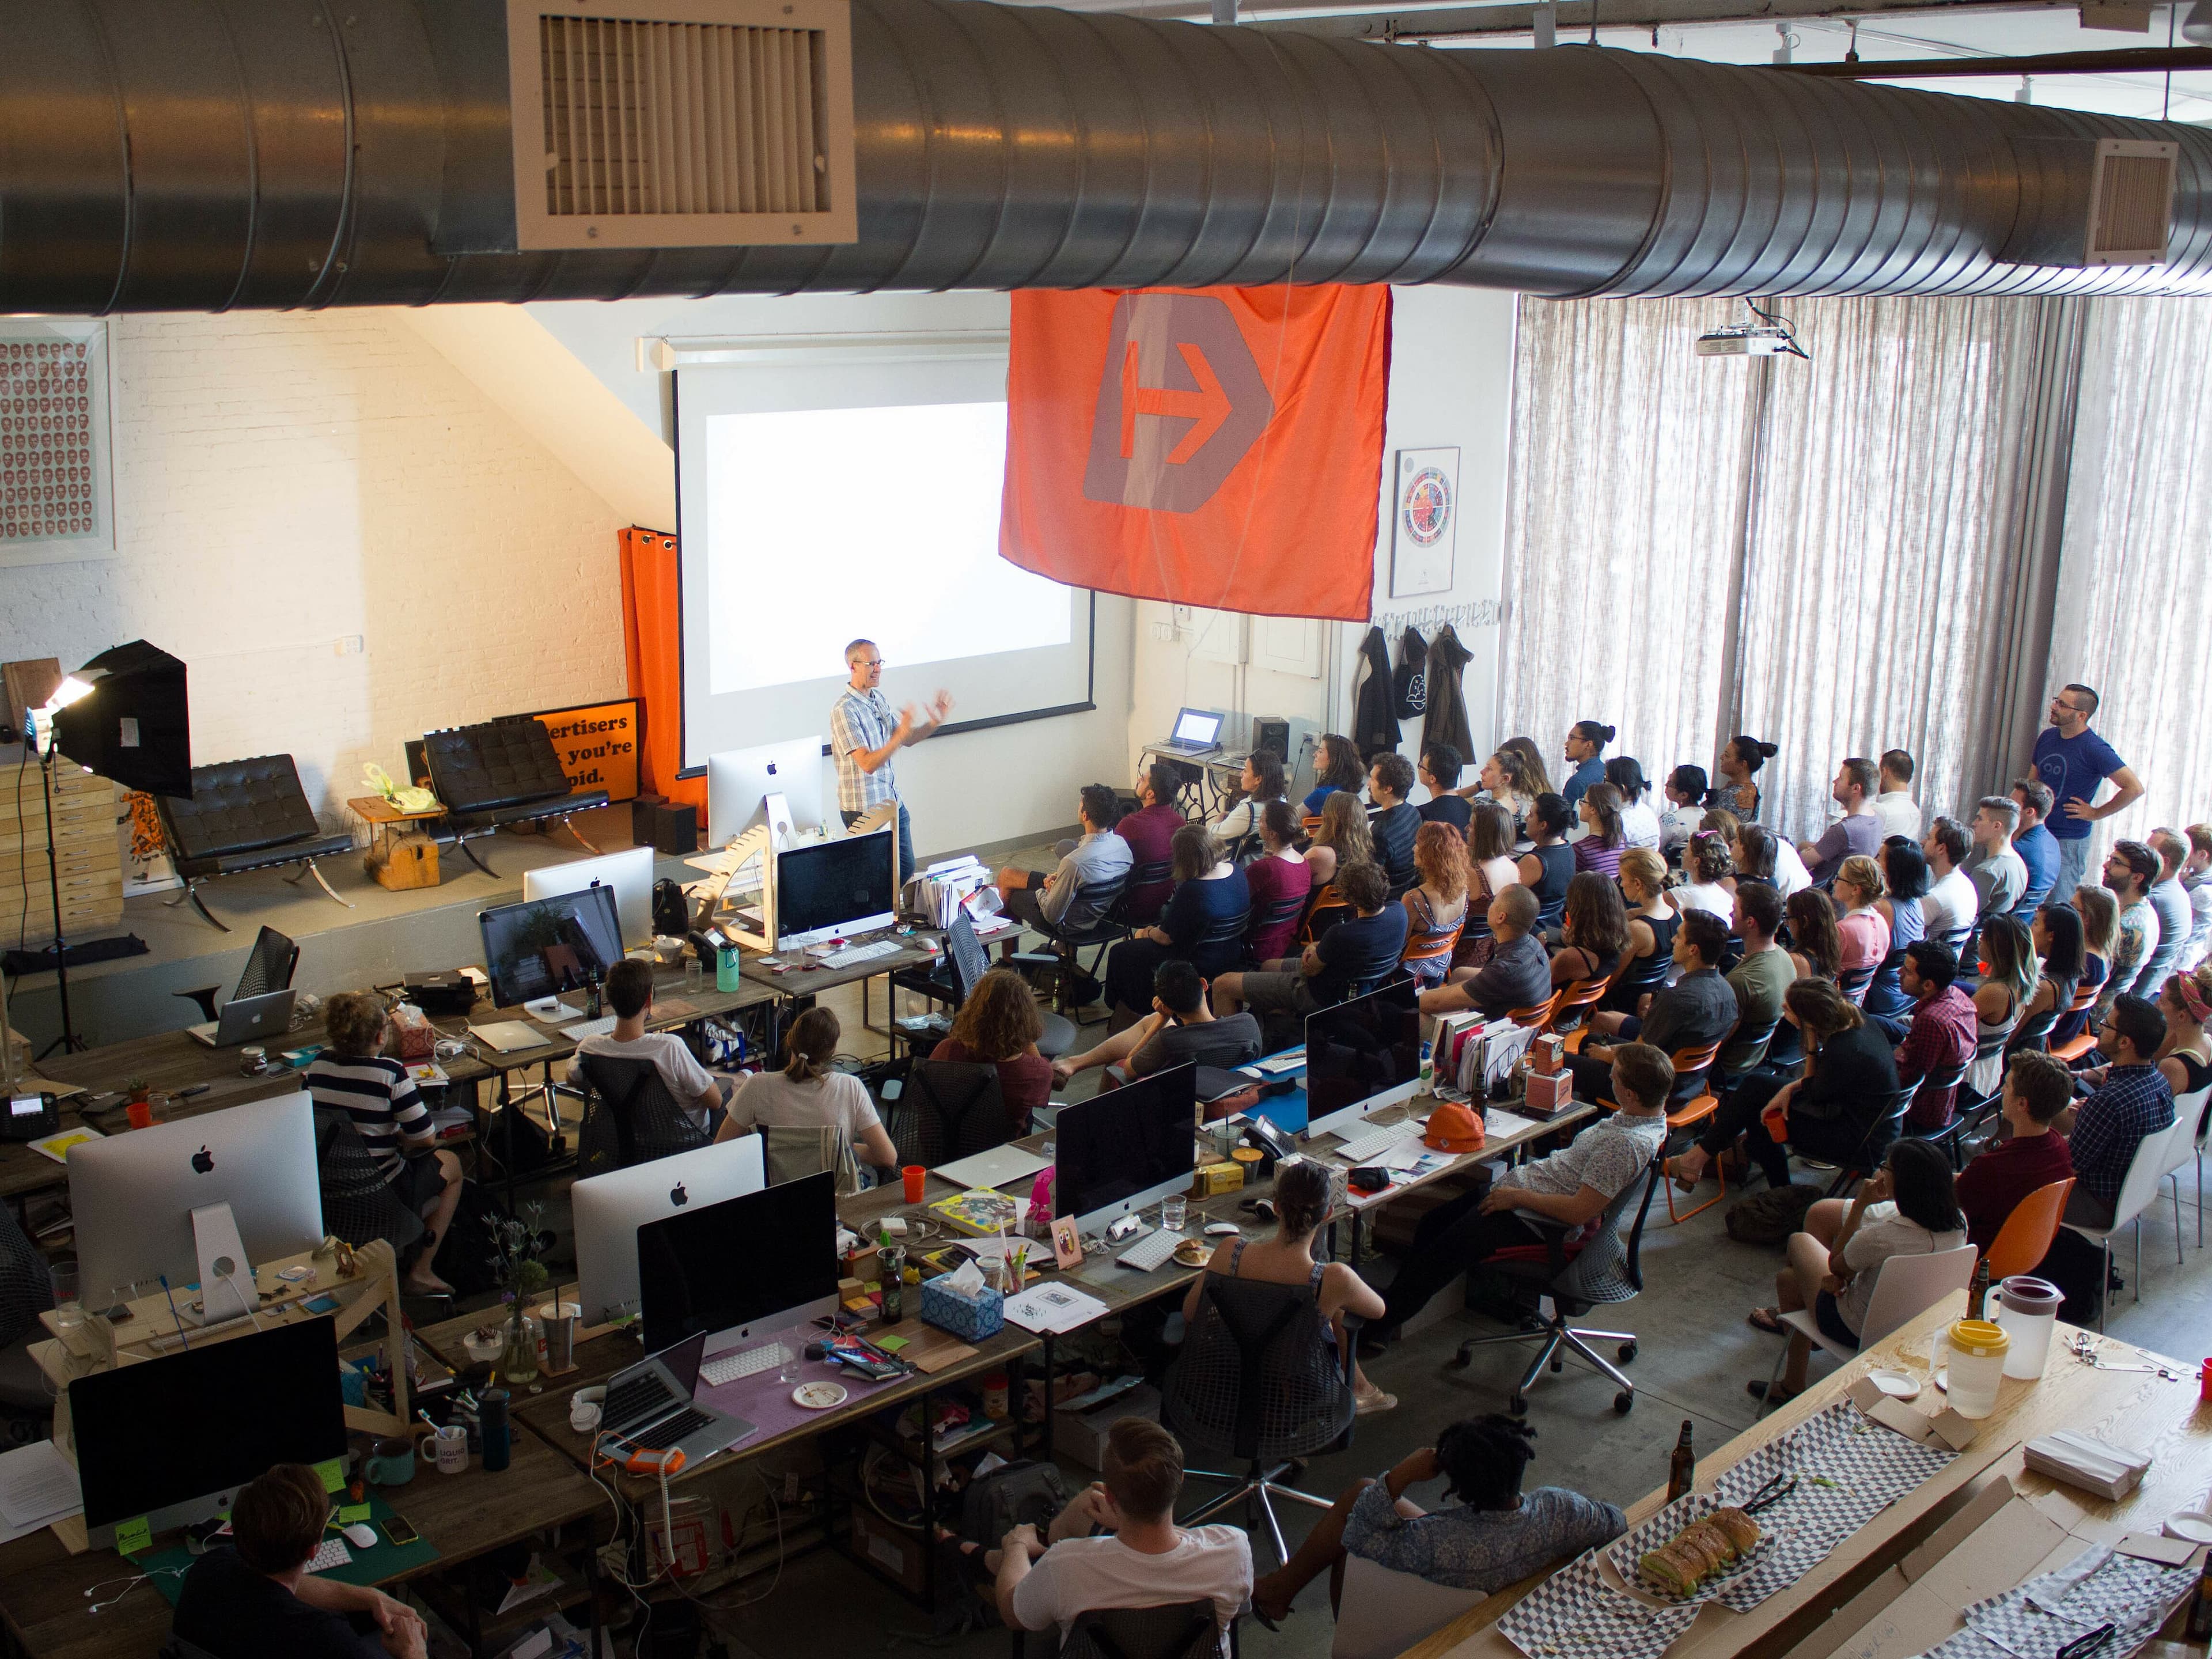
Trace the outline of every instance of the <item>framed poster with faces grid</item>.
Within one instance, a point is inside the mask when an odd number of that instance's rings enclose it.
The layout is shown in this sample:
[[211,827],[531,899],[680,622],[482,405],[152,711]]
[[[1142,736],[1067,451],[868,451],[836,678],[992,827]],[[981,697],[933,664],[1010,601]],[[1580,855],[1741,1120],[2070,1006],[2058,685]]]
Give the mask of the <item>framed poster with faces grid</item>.
[[0,567],[112,557],[114,553],[109,331],[101,319],[0,318]]

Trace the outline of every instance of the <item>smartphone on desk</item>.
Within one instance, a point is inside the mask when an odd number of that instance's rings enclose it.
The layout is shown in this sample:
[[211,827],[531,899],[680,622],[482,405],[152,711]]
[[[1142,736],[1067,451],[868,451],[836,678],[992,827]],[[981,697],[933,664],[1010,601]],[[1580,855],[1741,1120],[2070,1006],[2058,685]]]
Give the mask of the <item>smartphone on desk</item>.
[[378,1523],[388,1542],[395,1547],[404,1547],[420,1541],[420,1534],[401,1516],[394,1515],[385,1518]]

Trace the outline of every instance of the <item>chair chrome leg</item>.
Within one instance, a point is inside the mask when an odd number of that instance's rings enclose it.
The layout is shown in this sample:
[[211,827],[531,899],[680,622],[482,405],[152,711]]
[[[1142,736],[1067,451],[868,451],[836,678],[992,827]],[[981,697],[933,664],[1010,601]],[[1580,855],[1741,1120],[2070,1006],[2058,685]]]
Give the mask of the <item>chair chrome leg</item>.
[[1786,1334],[1767,1382],[1766,1392],[1762,1397],[1755,1415],[1755,1420],[1763,1417],[1774,1405],[1773,1396],[1779,1385],[1779,1382],[1794,1337]]
[[1635,1385],[1631,1379],[1614,1365],[1601,1357],[1592,1349],[1578,1340],[1579,1334],[1571,1331],[1565,1334],[1565,1344],[1579,1356],[1625,1389],[1632,1392]]
[[198,892],[199,881],[187,881],[184,890],[178,897],[163,902],[166,908],[174,908],[189,901],[203,917],[221,930],[226,932],[231,931],[229,926],[222,921],[208,908]]
[[1267,1529],[1279,1564],[1287,1562],[1290,1556],[1279,1522],[1270,1498],[1268,1484],[1263,1480],[1255,1484],[1252,1489],[1252,1495],[1266,1520]]
[[589,841],[575,826],[571,817],[564,816],[560,820],[561,826],[567,829],[576,841],[593,854],[600,854],[601,849]]
[[1266,1492],[1274,1497],[1290,1499],[1317,1509],[1327,1510],[1334,1508],[1333,1501],[1278,1482],[1267,1481],[1262,1483]]
[[456,846],[481,872],[496,879],[496,873],[476,853],[471,843],[471,838],[466,836],[457,836]]
[[332,889],[313,860],[304,860],[306,872],[313,876],[318,884],[330,898],[349,908],[358,908],[353,902],[345,900]]

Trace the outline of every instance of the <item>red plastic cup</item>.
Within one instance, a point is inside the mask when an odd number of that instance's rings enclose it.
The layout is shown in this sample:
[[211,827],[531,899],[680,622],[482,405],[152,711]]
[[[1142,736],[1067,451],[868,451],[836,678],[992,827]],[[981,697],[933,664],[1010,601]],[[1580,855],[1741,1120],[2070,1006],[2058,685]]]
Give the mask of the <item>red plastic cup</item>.
[[927,1172],[926,1165],[905,1165],[901,1171],[905,1200],[910,1203],[920,1203],[923,1198]]
[[150,1101],[131,1101],[126,1105],[127,1117],[131,1128],[143,1129],[151,1127],[153,1122],[153,1109]]
[[1778,1143],[1786,1143],[1788,1136],[1785,1108],[1771,1105],[1761,1111],[1761,1120],[1773,1140]]

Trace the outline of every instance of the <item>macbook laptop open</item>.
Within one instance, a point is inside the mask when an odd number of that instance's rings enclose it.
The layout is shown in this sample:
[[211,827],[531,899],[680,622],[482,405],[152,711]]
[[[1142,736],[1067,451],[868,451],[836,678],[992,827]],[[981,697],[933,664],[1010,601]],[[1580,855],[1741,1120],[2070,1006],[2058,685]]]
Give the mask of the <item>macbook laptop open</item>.
[[1194,756],[1209,754],[1218,747],[1218,735],[1225,717],[1221,713],[1184,708],[1180,710],[1170,737],[1158,747],[1174,754]]
[[288,988],[256,996],[234,998],[221,1007],[218,1020],[186,1027],[191,1037],[211,1048],[234,1048],[258,1039],[278,1038],[288,1033],[296,993]]
[[701,1332],[617,1374],[607,1382],[600,1428],[635,1449],[682,1451],[687,1463],[696,1463],[757,1431],[755,1424],[693,1401],[708,1334]]

